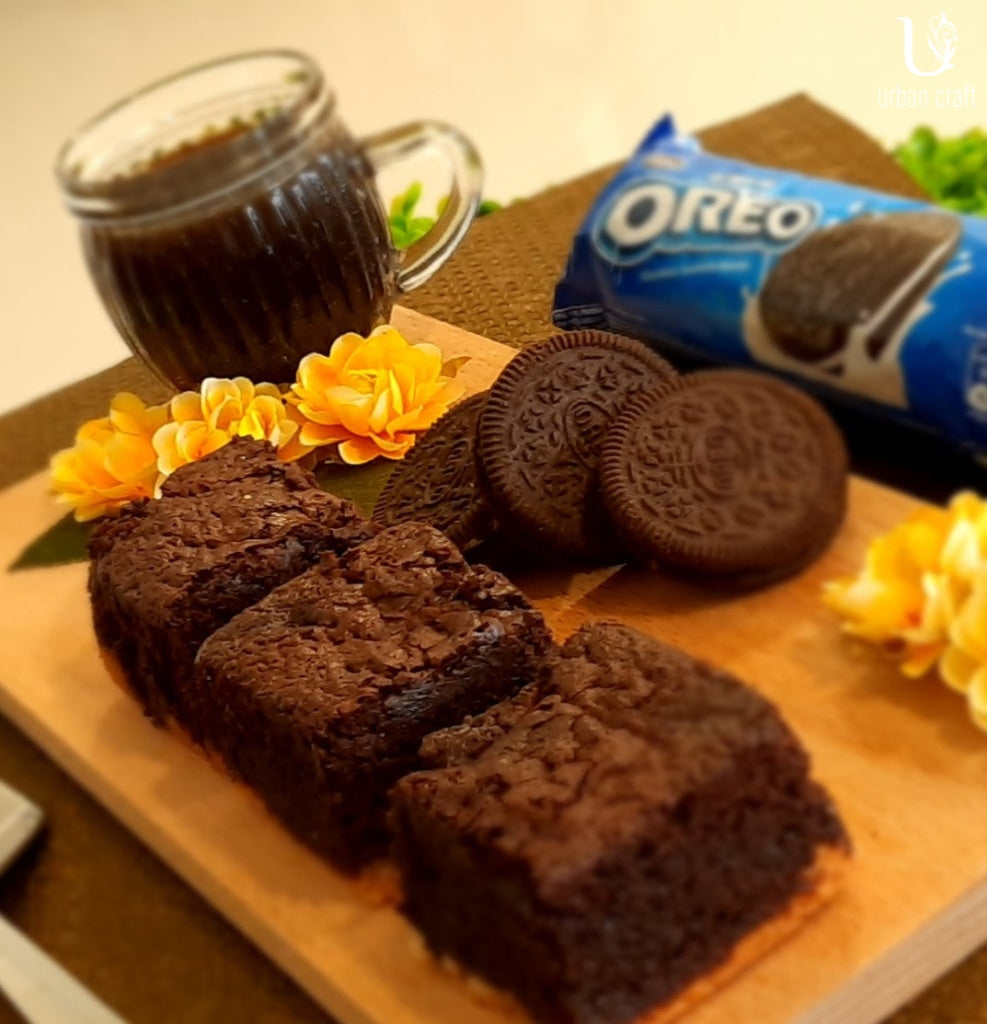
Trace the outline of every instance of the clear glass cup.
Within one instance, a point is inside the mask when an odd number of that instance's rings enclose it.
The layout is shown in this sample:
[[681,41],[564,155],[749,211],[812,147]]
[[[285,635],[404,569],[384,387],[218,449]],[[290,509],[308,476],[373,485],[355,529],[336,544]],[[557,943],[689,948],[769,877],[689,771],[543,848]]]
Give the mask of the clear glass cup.
[[[299,358],[312,351],[326,351],[337,336],[349,330],[364,334],[388,318],[395,295],[421,285],[445,261],[463,237],[479,205],[482,177],[480,158],[469,141],[452,126],[418,121],[357,142],[339,119],[334,96],[312,59],[291,51],[265,51],[231,57],[187,70],[146,88],[103,112],[69,139],[59,154],[56,171],[68,207],[79,219],[86,260],[106,309],[131,350],[159,375],[180,389],[195,387],[204,377],[245,375],[257,382],[293,380]],[[374,177],[381,167],[437,150],[449,163],[452,179],[450,200],[428,235],[402,255],[394,249]]]

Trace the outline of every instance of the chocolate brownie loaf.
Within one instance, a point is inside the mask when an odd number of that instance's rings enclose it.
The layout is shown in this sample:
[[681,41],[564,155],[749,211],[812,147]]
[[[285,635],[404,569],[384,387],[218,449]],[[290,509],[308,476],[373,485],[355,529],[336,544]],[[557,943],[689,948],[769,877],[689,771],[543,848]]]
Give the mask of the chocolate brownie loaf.
[[437,954],[446,954],[516,995],[538,1020],[568,1024],[625,1022],[681,993],[691,981],[718,969],[744,935],[779,914],[811,884],[823,851],[844,855],[849,841],[827,795],[808,777],[808,757],[772,705],[729,675],[621,625],[595,624],[583,628],[567,641],[542,699],[536,688],[474,720],[428,738],[422,754],[436,767],[404,777],[394,789],[391,821],[406,894],[406,910]]
[[272,811],[307,843],[345,869],[353,869],[387,849],[385,814],[388,790],[399,777],[423,765],[417,753],[423,736],[491,706],[539,675],[552,640],[542,617],[505,578],[483,566],[470,567],[449,539],[426,524],[406,523],[384,530],[376,538],[301,575],[277,589],[208,638],[199,650],[193,707],[199,732],[238,777],[260,793]]
[[311,475],[296,465],[282,463],[268,444],[239,438],[205,458],[178,470],[164,483],[162,499],[128,505],[117,518],[99,523],[91,539],[89,584],[96,636],[102,648],[117,661],[128,684],[154,720],[175,719],[195,735],[194,723],[185,712],[184,696],[196,650],[210,633],[275,587],[311,566],[325,551],[340,553],[377,532],[352,504],[320,490]]

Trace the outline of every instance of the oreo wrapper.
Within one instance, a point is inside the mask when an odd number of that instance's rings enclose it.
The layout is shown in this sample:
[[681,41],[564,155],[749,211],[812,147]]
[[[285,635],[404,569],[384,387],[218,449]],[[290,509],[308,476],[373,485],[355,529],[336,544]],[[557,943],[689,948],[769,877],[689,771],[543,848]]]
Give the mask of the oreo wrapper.
[[987,219],[959,216],[928,204],[706,154],[695,139],[677,134],[672,118],[665,116],[599,196],[575,238],[566,271],[555,292],[553,322],[565,329],[602,328],[646,339],[668,356],[764,368],[811,382],[821,390],[852,397],[916,427],[934,430],[980,455],[987,453]]

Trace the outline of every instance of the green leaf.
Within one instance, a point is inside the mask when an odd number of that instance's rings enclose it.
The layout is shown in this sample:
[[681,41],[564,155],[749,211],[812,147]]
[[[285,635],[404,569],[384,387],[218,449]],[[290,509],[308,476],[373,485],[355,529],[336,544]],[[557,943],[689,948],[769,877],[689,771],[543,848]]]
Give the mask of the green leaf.
[[377,499],[387,480],[394,469],[394,461],[378,459],[360,466],[354,466],[332,462],[323,462],[316,467],[315,473],[317,481],[323,489],[340,497],[352,500],[364,514],[370,516]]
[[[423,237],[443,214],[449,202],[449,196],[441,197],[437,203],[435,217],[414,216],[414,211],[422,196],[422,184],[416,181],[410,184],[406,191],[394,197],[389,204],[389,224],[393,245],[398,251],[403,251]],[[485,199],[480,203],[477,213],[478,218],[504,208],[497,200]]]
[[25,548],[10,567],[11,571],[74,563],[88,560],[87,546],[90,533],[91,524],[76,522],[71,513],[43,533]]
[[404,193],[400,194],[392,199],[389,208],[389,226],[394,247],[400,251],[406,249],[426,234],[434,224],[434,219],[426,217],[414,217],[414,211],[422,195],[422,184],[416,181],[411,183]]
[[421,183],[416,181],[411,184],[404,194],[404,198],[402,210],[406,217],[411,217],[421,197],[422,191],[422,187]]
[[391,218],[407,218],[411,216],[421,196],[422,186],[420,182],[412,182],[406,190],[392,199],[390,205],[389,210]]
[[906,172],[941,205],[966,213],[987,215],[987,203],[982,198],[987,188],[987,135],[981,129],[973,129],[955,138],[939,138],[929,127],[922,126],[915,128],[908,140],[896,147],[893,152],[896,159]]
[[392,243],[397,250],[401,251],[407,249],[414,241],[407,227],[403,224],[392,221],[390,226],[391,230]]
[[411,244],[419,240],[427,234],[435,224],[435,219],[428,217],[415,217],[407,225],[408,236]]

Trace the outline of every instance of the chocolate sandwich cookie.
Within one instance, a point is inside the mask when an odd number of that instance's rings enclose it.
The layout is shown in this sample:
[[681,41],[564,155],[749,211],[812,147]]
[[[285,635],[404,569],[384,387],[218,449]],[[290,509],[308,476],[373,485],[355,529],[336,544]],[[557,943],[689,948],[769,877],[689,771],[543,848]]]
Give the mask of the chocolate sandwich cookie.
[[378,525],[388,527],[407,521],[426,522],[443,533],[464,552],[487,539],[494,532],[495,516],[476,462],[475,439],[478,418],[486,402],[487,391],[467,399],[450,410],[419,439],[403,460],[397,464],[375,504],[372,519]]
[[638,396],[618,419],[604,442],[599,481],[607,509],[627,549],[646,563],[729,577],[742,584],[765,583],[800,570],[826,547],[840,525],[845,509],[847,454],[841,435],[827,413],[812,398],[772,377],[746,371],[718,370],[695,373],[671,387]]
[[557,336],[525,350],[512,360],[492,387],[478,426],[477,443],[483,470],[503,529],[529,550],[543,557],[593,562],[619,559],[623,555],[599,497],[597,475],[600,452],[605,433],[630,397],[676,378],[676,373],[668,363],[639,342],[603,332],[581,331]]
[[759,296],[760,315],[767,331],[784,354],[806,363],[817,363],[840,354],[852,340],[851,332],[859,333],[872,360],[880,356],[888,342],[951,259],[962,233],[958,217],[933,211],[908,211],[862,216],[816,231],[777,260]]

